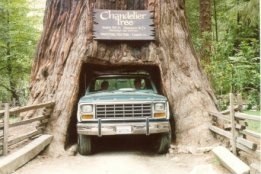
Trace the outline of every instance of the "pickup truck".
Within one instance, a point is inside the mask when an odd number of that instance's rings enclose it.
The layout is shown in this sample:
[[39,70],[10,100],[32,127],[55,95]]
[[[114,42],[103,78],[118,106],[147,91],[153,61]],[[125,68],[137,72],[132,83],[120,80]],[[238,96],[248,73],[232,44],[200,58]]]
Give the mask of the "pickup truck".
[[156,135],[151,145],[158,154],[167,153],[171,142],[171,131],[169,105],[166,97],[159,94],[149,74],[147,73],[129,73],[127,74],[108,74],[98,75],[93,78],[86,89],[86,94],[78,101],[77,118],[78,148],[78,152],[82,155],[88,155],[92,153],[93,145],[93,137],[125,135],[137,135],[137,134],[150,136],[151,135]]

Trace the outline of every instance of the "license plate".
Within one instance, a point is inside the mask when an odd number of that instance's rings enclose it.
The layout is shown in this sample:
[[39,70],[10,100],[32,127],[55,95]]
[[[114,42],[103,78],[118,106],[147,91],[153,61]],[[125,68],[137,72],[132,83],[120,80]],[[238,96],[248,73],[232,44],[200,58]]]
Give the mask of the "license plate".
[[116,133],[119,134],[130,134],[132,132],[131,127],[132,126],[120,126],[116,127]]

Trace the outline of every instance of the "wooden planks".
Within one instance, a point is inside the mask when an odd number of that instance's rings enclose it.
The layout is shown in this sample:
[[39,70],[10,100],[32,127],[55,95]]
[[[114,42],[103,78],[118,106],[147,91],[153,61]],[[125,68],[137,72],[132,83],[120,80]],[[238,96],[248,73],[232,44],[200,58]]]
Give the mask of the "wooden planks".
[[[40,130],[35,130],[31,131],[27,133],[21,135],[8,141],[8,146],[11,146],[15,144],[19,143],[23,141],[34,137],[41,134],[43,132]],[[1,143],[0,146],[0,150],[2,146],[2,145]]]
[[[13,145],[32,137],[42,133],[43,132],[50,115],[52,111],[53,107],[55,103],[53,102],[48,102],[46,103],[40,104],[10,109],[8,103],[5,104],[5,109],[4,111],[0,111],[0,115],[4,113],[4,117],[2,123],[0,123],[0,129],[3,129],[3,135],[0,135],[0,140],[2,140],[2,151],[3,155],[7,155],[8,151],[8,146]],[[43,127],[39,128],[36,127],[37,130],[32,131],[19,136],[13,139],[8,141],[9,128],[12,127],[20,126],[22,125],[29,124],[36,121],[41,122],[37,125],[39,126],[39,124]],[[10,114],[23,112],[31,110],[40,109],[38,108],[43,108],[43,114],[44,115],[33,118],[16,122],[11,124],[9,124],[9,118]]]
[[[256,150],[257,146],[258,145],[250,141],[240,137],[239,137],[237,138],[236,139],[236,146],[237,148],[238,144],[241,144],[252,150]],[[232,134],[229,132],[215,126],[210,126],[209,128],[210,130],[219,134],[226,137],[226,138],[230,139],[232,138]]]
[[[50,107],[54,105],[56,103],[54,102],[49,102],[45,103],[33,105],[28,106],[20,107],[13,108],[9,110],[10,114],[16,113],[19,112],[23,112],[35,109],[37,109],[45,107]],[[4,111],[0,111],[0,115],[5,113],[4,112]]]
[[51,135],[43,135],[34,140],[30,143],[17,151],[13,153],[8,155],[9,156],[3,157],[0,161],[0,174],[9,174],[11,173],[32,159],[42,151],[46,146],[50,144],[51,141],[53,136]]
[[[260,140],[261,136],[261,134],[253,131],[247,130],[246,129],[248,125],[246,120],[250,120],[259,122],[261,121],[261,117],[237,112],[235,114],[236,109],[240,110],[241,106],[242,105],[238,105],[237,108],[234,108],[234,101],[233,99],[234,97],[232,93],[230,93],[230,109],[220,113],[213,112],[209,112],[209,115],[225,121],[226,122],[221,122],[223,125],[223,129],[220,128],[215,126],[213,126],[217,124],[213,121],[213,125],[209,127],[210,130],[216,133],[229,139],[231,144],[233,153],[235,154],[237,153],[237,149],[244,151],[250,154],[255,154],[253,153],[257,148],[257,144],[251,141],[247,140],[245,135],[247,135],[251,136]],[[230,116],[224,115],[222,114],[230,114]],[[240,102],[238,103],[243,103],[241,102],[243,101],[239,100]],[[226,131],[224,130],[230,130],[230,132]]]
[[236,139],[237,145],[239,143],[250,149],[254,151],[257,149],[257,144],[252,142],[253,141],[250,141],[241,137],[239,137]]
[[236,129],[236,123],[234,111],[233,105],[234,107],[234,97],[232,93],[229,94],[230,98],[230,117],[231,121],[230,119],[231,123],[231,137],[230,139],[232,147],[232,151],[236,156],[237,151],[236,153],[236,139],[237,137],[236,132],[237,134]]
[[16,144],[29,138],[31,138],[42,133],[42,131],[40,130],[35,130],[30,132],[29,132],[25,134],[21,135],[20,136],[15,138],[8,141],[8,145],[10,146]]
[[219,113],[213,112],[209,112],[209,114],[223,120],[230,122],[230,121],[229,117]]
[[4,122],[4,125],[3,138],[4,136],[3,141],[3,155],[7,155],[8,151],[8,137],[9,121],[9,111],[8,113],[9,108],[9,104],[6,103],[5,106]]
[[261,138],[261,134],[259,133],[253,132],[255,131],[247,130],[247,129],[243,131],[244,134],[252,136],[256,138]]
[[[237,123],[235,127],[237,131],[238,130],[243,130],[247,127],[244,125],[238,124]],[[227,130],[231,130],[231,124],[224,124],[224,129]]]
[[9,127],[13,127],[22,125],[31,123],[35,121],[38,121],[43,120],[49,117],[46,116],[40,116],[26,120],[21,121],[14,123],[10,124]]
[[231,136],[230,132],[224,130],[215,126],[212,126],[212,124],[209,128],[210,130],[218,134],[227,137],[225,138],[230,138]]
[[233,173],[238,174],[249,174],[251,168],[242,161],[234,155],[227,149],[225,147],[219,146],[212,150],[213,152],[221,162],[227,169]]
[[243,119],[257,121],[261,122],[261,117],[260,116],[256,116],[242,113],[235,113],[235,117],[239,119]]
[[261,155],[260,151],[258,150],[255,151],[248,148],[243,145],[242,145],[238,143],[237,146],[237,148],[241,150],[243,152],[245,152],[252,157],[257,158],[255,159],[260,159]]

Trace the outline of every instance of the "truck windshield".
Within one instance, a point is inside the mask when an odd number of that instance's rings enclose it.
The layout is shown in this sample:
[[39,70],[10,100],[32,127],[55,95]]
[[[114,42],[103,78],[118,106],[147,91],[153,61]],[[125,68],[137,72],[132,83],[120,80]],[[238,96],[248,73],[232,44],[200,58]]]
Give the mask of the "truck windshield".
[[151,82],[149,78],[143,77],[113,77],[107,78],[109,77],[104,78],[98,78],[92,82],[90,89],[90,92],[101,91],[106,91],[104,90],[111,91],[123,89],[130,89],[130,88],[134,90],[153,90]]

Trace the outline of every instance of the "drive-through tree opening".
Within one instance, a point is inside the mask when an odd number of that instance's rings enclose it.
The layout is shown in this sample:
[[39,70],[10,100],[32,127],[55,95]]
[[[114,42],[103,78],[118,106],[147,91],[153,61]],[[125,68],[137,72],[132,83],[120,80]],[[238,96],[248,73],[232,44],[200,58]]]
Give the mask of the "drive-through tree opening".
[[127,72],[132,72],[143,71],[149,73],[156,87],[159,94],[164,95],[159,67],[156,65],[118,65],[100,64],[88,63],[84,63],[82,66],[79,80],[78,84],[79,88],[78,97],[76,101],[73,105],[74,105],[72,114],[69,125],[67,130],[65,148],[77,142],[77,131],[76,127],[77,123],[77,116],[76,118],[77,110],[77,105],[80,98],[85,95],[86,88],[89,84],[92,79],[97,72],[102,73],[108,73]]

